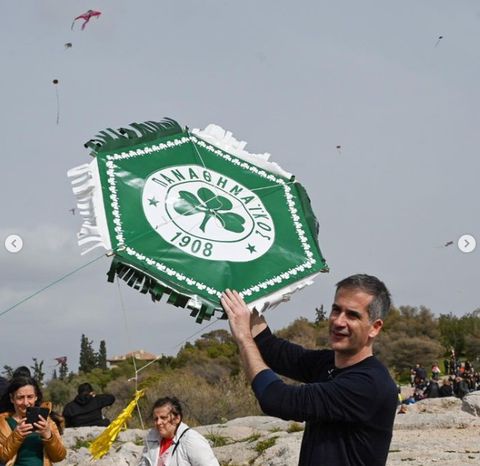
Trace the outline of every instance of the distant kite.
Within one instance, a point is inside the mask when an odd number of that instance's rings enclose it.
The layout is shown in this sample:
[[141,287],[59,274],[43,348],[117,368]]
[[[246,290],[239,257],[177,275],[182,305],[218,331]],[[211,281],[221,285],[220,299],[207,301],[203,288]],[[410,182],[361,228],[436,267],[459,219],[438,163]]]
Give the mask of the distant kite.
[[453,245],[454,243],[453,241],[449,241],[445,243],[444,246],[445,247],[447,247]]
[[70,42],[68,42],[64,44],[65,48],[66,49],[67,49],[71,48],[73,44]]
[[83,19],[84,21],[81,27],[81,31],[85,29],[86,25],[90,20],[93,17],[98,17],[101,15],[101,11],[89,10],[88,11],[77,17],[73,20],[71,28],[72,30],[76,20]]
[[63,365],[67,363],[67,356],[64,356],[55,358],[54,359],[59,365]]
[[58,86],[59,80],[57,79],[53,79],[52,82],[54,84],[55,88],[56,95],[57,113],[56,121],[57,125],[59,124],[60,112],[59,98],[59,94],[57,84]]
[[438,36],[436,44],[435,42],[435,46],[436,48],[439,43],[443,38],[444,37],[440,35],[441,36]]
[[341,154],[341,145],[337,145],[336,148],[339,154]]

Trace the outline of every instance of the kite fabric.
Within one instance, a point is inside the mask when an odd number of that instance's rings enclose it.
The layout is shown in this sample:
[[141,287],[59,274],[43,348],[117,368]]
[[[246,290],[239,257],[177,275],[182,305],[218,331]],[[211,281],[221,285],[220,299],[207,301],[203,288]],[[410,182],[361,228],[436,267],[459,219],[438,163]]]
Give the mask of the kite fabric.
[[113,443],[121,431],[126,428],[126,424],[137,404],[140,397],[144,395],[145,390],[135,391],[134,398],[124,410],[119,415],[116,419],[111,422],[108,426],[90,445],[89,450],[94,459],[99,459],[108,453]]
[[81,26],[81,30],[84,30],[87,24],[93,16],[98,18],[101,14],[101,11],[89,10],[84,13],[74,18],[73,23],[72,21],[71,29],[73,30],[74,25],[77,20],[83,19],[84,21]]
[[84,223],[77,237],[84,254],[97,247],[106,248],[114,258],[107,278],[112,282],[117,275],[132,287],[158,301],[164,294],[169,295],[168,303],[188,308],[199,323],[218,312],[225,318],[220,302],[221,293],[227,288],[239,290],[249,306],[261,312],[289,298],[292,293],[311,283],[319,273],[329,271],[317,243],[318,225],[305,190],[292,175],[268,160],[270,154],[251,154],[244,149],[246,145],[218,126],[210,124],[204,131],[184,129],[175,121],[167,118],[160,122],[132,123],[129,128],[107,129],[84,145],[92,150],[93,161],[72,169],[68,172]]

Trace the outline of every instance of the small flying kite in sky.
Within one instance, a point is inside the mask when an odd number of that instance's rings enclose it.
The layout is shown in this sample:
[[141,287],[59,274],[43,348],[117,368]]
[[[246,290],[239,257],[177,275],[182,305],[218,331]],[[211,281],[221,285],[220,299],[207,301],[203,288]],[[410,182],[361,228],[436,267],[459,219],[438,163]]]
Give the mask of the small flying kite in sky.
[[67,356],[64,356],[55,358],[53,359],[60,365],[66,364],[67,362]]
[[71,48],[73,44],[70,42],[68,42],[64,44],[65,49],[67,49]]
[[57,126],[59,123],[60,111],[59,98],[59,94],[57,84],[58,86],[59,80],[57,79],[53,79],[52,82],[55,87],[56,97],[57,111],[57,115],[56,120]]
[[85,29],[86,25],[90,20],[93,17],[97,17],[97,18],[101,15],[101,11],[89,10],[88,11],[78,16],[73,20],[71,28],[72,30],[76,20],[83,19],[84,21],[81,27],[81,31]]
[[341,145],[337,145],[336,148],[339,154],[341,154]]
[[437,47],[439,43],[443,38],[443,37],[441,34],[440,36],[438,36],[436,44],[435,42],[435,47]]
[[445,243],[444,246],[445,247],[447,247],[453,245],[454,243],[453,241],[449,241]]

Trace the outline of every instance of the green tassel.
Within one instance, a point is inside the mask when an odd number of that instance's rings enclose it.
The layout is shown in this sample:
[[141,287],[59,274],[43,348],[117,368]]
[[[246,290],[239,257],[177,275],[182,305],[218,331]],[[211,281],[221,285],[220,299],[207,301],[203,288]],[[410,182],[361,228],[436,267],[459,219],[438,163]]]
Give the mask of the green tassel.
[[183,133],[181,126],[174,120],[169,118],[164,118],[161,122],[149,121],[142,123],[131,123],[129,128],[120,128],[116,130],[109,128],[100,132],[93,138],[85,143],[84,146],[90,149],[92,156],[96,156],[102,152],[108,152],[131,148],[135,145],[151,142],[157,139]]
[[177,307],[185,307],[187,303],[190,298],[187,296],[181,295],[178,293],[172,291],[168,300],[166,303],[175,305]]
[[[160,301],[164,294],[169,294],[167,303],[179,307],[186,308],[190,297],[172,290],[164,286],[148,275],[124,263],[115,255],[111,263],[109,271],[107,273],[107,278],[109,282],[114,282],[116,275],[127,283],[127,285],[137,290],[143,294],[149,293],[153,302]],[[203,303],[200,309],[188,307],[191,311],[190,315],[196,318],[196,323],[201,323],[205,320],[210,320],[217,310],[223,312],[222,310],[209,303]],[[226,318],[224,312],[220,319]]]

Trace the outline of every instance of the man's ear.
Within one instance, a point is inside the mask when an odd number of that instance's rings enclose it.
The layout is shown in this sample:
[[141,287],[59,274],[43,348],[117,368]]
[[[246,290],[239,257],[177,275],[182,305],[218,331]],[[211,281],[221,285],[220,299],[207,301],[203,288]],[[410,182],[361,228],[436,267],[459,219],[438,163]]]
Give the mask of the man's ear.
[[369,333],[369,337],[371,338],[375,338],[378,334],[383,326],[383,320],[379,319],[376,319],[371,325],[371,329]]

